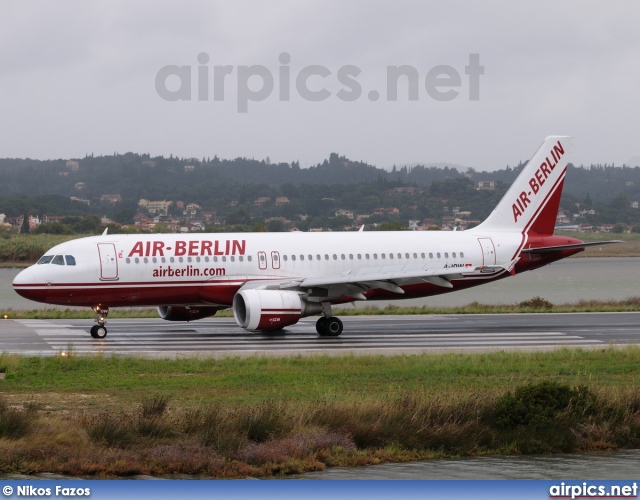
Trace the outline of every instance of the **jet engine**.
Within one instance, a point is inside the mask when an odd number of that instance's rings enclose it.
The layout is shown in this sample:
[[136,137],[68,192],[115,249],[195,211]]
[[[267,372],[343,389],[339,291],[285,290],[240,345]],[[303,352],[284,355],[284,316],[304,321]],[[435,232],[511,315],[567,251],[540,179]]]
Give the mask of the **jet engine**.
[[233,311],[236,322],[239,326],[249,331],[264,330],[276,330],[297,323],[300,318],[320,313],[323,309],[319,303],[312,303],[304,301],[297,292],[290,291],[246,289],[239,292],[233,298]]
[[213,316],[221,308],[209,306],[194,306],[190,307],[178,306],[159,306],[157,309],[158,313],[162,319],[170,321],[191,321]]

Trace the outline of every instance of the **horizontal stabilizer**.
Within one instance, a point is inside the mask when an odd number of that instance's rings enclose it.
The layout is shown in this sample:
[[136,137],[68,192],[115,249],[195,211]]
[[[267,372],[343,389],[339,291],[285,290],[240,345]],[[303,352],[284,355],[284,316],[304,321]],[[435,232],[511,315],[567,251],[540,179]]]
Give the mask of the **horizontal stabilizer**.
[[532,248],[522,250],[522,253],[533,254],[544,254],[556,252],[564,250],[577,249],[582,249],[589,246],[593,246],[609,244],[618,243],[625,243],[621,240],[609,240],[611,241],[587,242],[589,243],[572,244],[546,247]]

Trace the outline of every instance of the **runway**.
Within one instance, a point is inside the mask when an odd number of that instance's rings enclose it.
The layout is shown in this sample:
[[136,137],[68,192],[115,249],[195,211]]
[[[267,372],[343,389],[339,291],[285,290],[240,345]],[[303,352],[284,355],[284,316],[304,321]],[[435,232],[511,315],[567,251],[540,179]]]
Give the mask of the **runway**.
[[28,355],[55,355],[67,352],[173,358],[191,356],[209,357],[261,355],[354,354],[385,354],[436,352],[472,352],[506,350],[547,350],[565,347],[595,348],[616,345],[640,343],[640,313],[581,313],[573,314],[440,315],[343,317],[344,331],[340,338],[319,337],[315,330],[315,318],[306,318],[282,331],[273,333],[249,333],[238,327],[232,318],[213,318],[187,323],[166,322],[160,319],[114,319],[108,321],[108,336],[101,340],[92,339],[88,332],[93,323],[91,319],[81,320],[0,320],[0,351]]

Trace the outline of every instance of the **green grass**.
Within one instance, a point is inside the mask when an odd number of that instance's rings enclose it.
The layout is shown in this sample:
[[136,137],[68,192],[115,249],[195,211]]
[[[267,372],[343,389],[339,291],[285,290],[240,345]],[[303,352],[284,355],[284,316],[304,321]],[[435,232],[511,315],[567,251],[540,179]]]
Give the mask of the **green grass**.
[[[252,404],[275,398],[297,403],[337,397],[344,399],[379,398],[405,391],[418,391],[425,394],[470,394],[478,390],[489,391],[510,389],[533,380],[551,379],[571,385],[595,385],[600,388],[640,387],[640,348],[622,348],[584,351],[564,349],[548,353],[504,353],[380,356],[255,357],[245,358],[155,360],[130,357],[95,357],[75,355],[25,358],[6,354],[0,356],[0,370],[6,373],[0,386],[4,394],[37,395],[55,408],[55,398],[64,394],[74,397],[82,393],[92,408],[112,409],[112,405],[127,407],[153,394],[165,395],[175,404],[186,405],[213,400],[221,404],[240,403]],[[108,395],[103,401],[91,395]],[[47,400],[47,394],[58,395]]]

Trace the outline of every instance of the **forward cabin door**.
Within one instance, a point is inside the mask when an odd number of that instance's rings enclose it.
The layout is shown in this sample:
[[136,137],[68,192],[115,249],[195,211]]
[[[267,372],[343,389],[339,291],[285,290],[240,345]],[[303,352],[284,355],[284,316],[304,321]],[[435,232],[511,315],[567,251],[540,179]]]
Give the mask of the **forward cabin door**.
[[483,265],[496,265],[496,260],[495,247],[491,238],[478,238],[478,240],[483,252]]
[[118,280],[118,266],[115,245],[112,243],[98,243],[98,249],[100,261],[100,280]]

